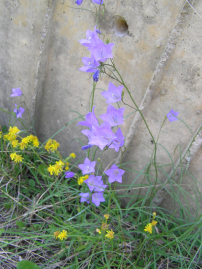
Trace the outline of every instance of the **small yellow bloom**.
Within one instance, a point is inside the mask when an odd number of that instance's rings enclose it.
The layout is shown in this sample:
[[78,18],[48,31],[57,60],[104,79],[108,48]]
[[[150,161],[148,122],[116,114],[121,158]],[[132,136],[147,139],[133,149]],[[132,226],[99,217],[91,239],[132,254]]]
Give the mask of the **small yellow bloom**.
[[15,149],[18,145],[18,140],[13,140],[12,143],[12,145]]
[[85,180],[89,178],[89,175],[85,175],[84,178]]
[[151,226],[156,226],[156,225],[158,222],[154,220],[152,220],[151,224],[153,225]]
[[18,162],[16,163],[21,162],[22,162],[23,158],[24,159],[21,155],[17,155],[17,153],[15,157],[15,162]]
[[14,160],[16,156],[16,153],[11,153],[10,156],[11,160]]
[[10,125],[9,130],[9,134],[13,136],[14,135],[18,133],[20,131],[16,126],[12,127]]
[[57,141],[53,140],[53,142],[50,147],[51,148],[51,152],[52,151],[58,150],[57,149],[60,145]]
[[156,212],[153,212],[153,215],[156,216]]
[[149,232],[151,235],[152,233],[152,226],[153,228],[152,223],[150,223],[146,225],[144,231]]
[[23,140],[19,143],[20,147],[21,151],[22,150],[26,148],[28,146],[27,142],[26,144]]
[[97,233],[101,234],[100,228],[99,230],[97,227],[96,232],[99,232]]
[[79,177],[77,181],[78,185],[82,185],[85,179],[84,177]]
[[114,238],[114,233],[112,229],[110,230],[112,231],[108,230],[105,232],[108,233],[104,236],[107,238],[112,239]]
[[55,239],[57,239],[60,233],[61,232],[57,231],[53,233],[55,234],[54,235]]
[[33,145],[33,146],[38,147],[39,147],[39,141],[37,137],[35,136],[34,135],[32,139]]
[[67,172],[69,170],[69,166],[66,166],[65,169]]
[[60,240],[67,239],[67,231],[63,230],[58,236],[58,237]]
[[104,218],[107,220],[108,220],[110,215],[108,214],[104,214]]
[[76,154],[75,153],[71,153],[69,156],[72,158],[76,158]]
[[49,165],[48,170],[51,176],[52,175],[53,175],[55,170],[55,166],[53,165]]
[[52,139],[49,139],[46,144],[45,147],[45,148],[48,152],[52,143]]

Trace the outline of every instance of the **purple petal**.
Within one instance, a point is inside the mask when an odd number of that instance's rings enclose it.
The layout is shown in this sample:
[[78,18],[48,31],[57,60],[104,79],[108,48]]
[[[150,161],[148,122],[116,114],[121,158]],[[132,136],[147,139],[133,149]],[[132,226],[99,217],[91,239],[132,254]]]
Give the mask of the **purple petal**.
[[179,120],[178,119],[177,117],[178,115],[180,113],[171,109],[169,113],[166,115],[168,119],[170,122],[175,121]]
[[76,175],[72,172],[65,172],[65,178],[71,178],[75,176]]
[[9,96],[12,97],[16,97],[22,95],[22,93],[20,89],[21,88],[13,88],[12,91],[13,93]]

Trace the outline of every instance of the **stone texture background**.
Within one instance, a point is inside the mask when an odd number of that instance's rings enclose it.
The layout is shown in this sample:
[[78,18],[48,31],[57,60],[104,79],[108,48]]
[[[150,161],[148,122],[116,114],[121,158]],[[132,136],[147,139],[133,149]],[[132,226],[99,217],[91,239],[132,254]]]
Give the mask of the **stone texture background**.
[[[114,60],[135,101],[139,106],[152,80],[155,81],[152,91],[151,102],[144,108],[143,113],[156,140],[160,129],[164,121],[158,142],[157,161],[159,165],[171,164],[170,156],[175,163],[198,127],[202,124],[202,104],[201,97],[202,63],[201,59],[202,43],[202,1],[189,1],[193,7],[184,0],[105,0],[106,10],[100,24],[100,29],[110,41],[115,44],[113,51]],[[29,112],[24,115],[25,120],[33,119],[36,133],[42,142],[49,138],[65,125],[79,116],[75,111],[83,115],[89,112],[89,97],[92,90],[92,81],[88,74],[78,71],[82,64],[82,57],[90,55],[87,49],[79,44],[78,40],[85,38],[86,30],[95,28],[95,16],[85,9],[94,10],[93,4],[85,0],[80,8],[74,4],[74,0],[42,0],[1,0],[0,5],[0,21],[1,25],[0,36],[0,74],[1,90],[0,107],[9,111],[14,110],[14,104],[24,101],[23,96],[17,99],[9,97],[13,88],[20,87],[24,94]],[[124,155],[124,162],[131,162],[126,165],[131,171],[127,171],[124,176],[124,184],[130,184],[134,181],[141,186],[144,176],[137,177],[138,173],[149,163],[154,146],[143,121],[136,126],[137,131]],[[70,152],[75,152],[81,159],[86,154],[81,151],[81,143],[86,144],[88,140],[79,132],[84,128],[76,124],[81,120],[77,119],[54,137],[61,145],[60,150],[63,156],[67,156]],[[178,181],[190,195],[190,206],[197,210],[193,202],[195,184],[192,175],[198,180],[199,202],[202,209],[201,195],[202,171],[201,161],[202,155],[201,146],[190,162],[190,166],[185,176]],[[114,21],[117,16],[123,17],[128,25],[128,35],[118,36],[114,30]],[[161,69],[160,63],[166,49],[170,46],[169,39],[173,32],[181,31],[180,35],[167,58],[166,65]],[[96,116],[105,113],[107,106],[98,89],[95,94]],[[110,150],[105,153],[98,152],[97,157],[103,157],[105,166],[117,157],[115,150]],[[172,109],[179,111],[179,118],[183,121],[169,122],[164,116]],[[126,136],[135,116],[134,112],[127,120],[122,128],[124,136]],[[165,181],[165,174],[171,170],[171,165],[159,169],[159,182]],[[109,78],[102,76],[98,84],[99,89],[107,90]],[[1,111],[0,125],[9,125],[9,117]],[[173,203],[168,196],[162,203],[164,207],[172,210]],[[132,105],[125,90],[124,101]],[[126,107],[125,116],[133,111],[130,107]],[[193,133],[192,134],[183,122],[187,124]],[[160,75],[154,76],[158,70],[160,70]],[[179,23],[179,18],[185,21]],[[186,204],[182,195],[182,202]],[[181,12],[184,7],[186,12]],[[154,182],[152,176],[150,180]]]

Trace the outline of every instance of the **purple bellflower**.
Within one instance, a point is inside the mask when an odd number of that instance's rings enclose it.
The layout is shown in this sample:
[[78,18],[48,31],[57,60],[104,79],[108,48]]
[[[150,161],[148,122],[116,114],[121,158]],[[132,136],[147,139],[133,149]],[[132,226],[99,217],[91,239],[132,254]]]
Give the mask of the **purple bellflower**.
[[89,138],[89,144],[96,145],[102,150],[103,150],[105,146],[110,145],[116,137],[116,135],[112,132],[111,127],[108,123],[105,122],[99,126],[92,126],[92,132],[94,136],[91,136],[90,140]]
[[15,104],[16,109],[15,107],[14,111],[16,114],[17,118],[21,118],[20,117],[22,118],[22,114],[24,113],[25,109],[21,107],[19,107]]
[[116,126],[122,124],[124,124],[123,117],[124,112],[125,108],[121,108],[117,109],[112,106],[113,105],[108,105],[107,111],[108,112],[101,115],[100,116],[101,119],[106,122],[110,124],[111,127]]
[[94,146],[92,145],[86,145],[82,147],[82,150],[86,150]]
[[[103,4],[103,0],[92,0],[92,2],[99,4]],[[78,0],[75,2],[77,5],[81,5],[83,1],[84,0]]]
[[95,192],[104,192],[104,189],[109,185],[104,185],[103,180],[100,180],[98,183],[98,184],[94,189]]
[[101,93],[103,97],[107,99],[106,102],[107,103],[114,103],[120,101],[121,101],[122,89],[123,91],[124,86],[120,86],[116,87],[115,85],[110,82],[109,81],[108,90],[109,91],[105,91]]
[[94,106],[91,113],[90,111],[88,114],[87,113],[85,117],[86,121],[82,121],[77,124],[78,125],[86,126],[90,128],[91,130],[92,125],[100,126],[99,125],[99,124],[94,112],[95,106]]
[[81,196],[80,202],[87,202],[89,205],[90,200],[89,202],[89,193],[80,193],[79,196]]
[[98,176],[90,175],[89,178],[84,181],[88,186],[90,191],[92,192],[96,187],[97,186],[99,186],[99,181],[100,181],[102,177],[100,176]]
[[92,57],[83,57],[82,59],[84,66],[79,69],[80,71],[87,72],[94,72],[92,73],[96,72],[98,67],[99,67],[100,63],[94,59],[93,55]]
[[102,42],[103,43],[99,43],[96,47],[92,48],[89,48],[89,49],[94,56],[95,60],[100,61],[98,62],[103,62],[107,60],[109,58],[113,58],[112,49],[114,45],[113,43],[105,44]]
[[105,200],[103,196],[103,193],[101,192],[99,193],[94,193],[92,196],[92,203],[93,203],[98,207],[100,204],[100,202],[104,202]]
[[65,172],[65,178],[71,178],[75,176],[76,175],[72,172],[67,172],[69,171]]
[[122,183],[122,176],[125,172],[124,170],[120,169],[114,164],[113,164],[110,170],[109,168],[106,172],[105,170],[105,174],[109,176],[109,183],[111,183],[115,181],[120,182],[118,183]]
[[13,93],[9,96],[11,97],[15,97],[23,95],[22,94],[21,90],[19,89],[21,88],[13,88],[12,91]]
[[94,73],[93,78],[93,80],[96,82],[98,82],[99,78],[99,71],[100,73],[99,69]]
[[95,31],[87,30],[86,33],[86,39],[82,39],[78,41],[82,44],[80,45],[82,45],[88,48],[89,49],[97,48],[95,47],[99,45],[97,44],[104,44],[97,34],[97,30],[95,25],[94,30]]
[[178,119],[177,117],[178,115],[180,113],[171,109],[169,113],[166,115],[168,119],[170,122],[175,121],[179,120]]
[[85,164],[79,164],[78,166],[82,171],[82,173],[83,175],[88,174],[95,172],[95,169],[96,161],[91,162],[86,156],[84,163]]
[[125,137],[124,137],[120,128],[118,128],[118,131],[117,129],[115,136],[116,134],[116,138],[114,139],[112,143],[109,147],[110,148],[114,148],[116,152],[118,152],[120,147],[122,147],[124,145],[124,141]]

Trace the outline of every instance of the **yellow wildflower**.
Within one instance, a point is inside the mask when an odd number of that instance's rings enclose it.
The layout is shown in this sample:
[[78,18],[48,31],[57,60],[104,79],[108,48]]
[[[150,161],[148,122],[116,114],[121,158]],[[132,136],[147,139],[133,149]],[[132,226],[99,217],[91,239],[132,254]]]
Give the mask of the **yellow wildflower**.
[[146,225],[144,231],[149,232],[151,235],[152,233],[152,226],[153,228],[152,223],[150,223]]
[[28,145],[28,143],[24,142],[22,138],[22,141],[19,143],[20,147],[21,150],[25,149]]
[[75,153],[71,153],[69,156],[72,158],[76,158],[76,154]]
[[105,232],[108,233],[104,236],[107,238],[112,239],[114,238],[114,233],[112,229],[110,230],[112,231],[108,230]]
[[79,177],[77,181],[78,185],[82,185],[85,179],[84,177]]
[[57,141],[53,140],[53,142],[50,147],[51,151],[53,151],[57,150],[57,149],[60,145]]
[[89,178],[89,175],[85,175],[84,178],[85,180]]
[[65,169],[67,172],[69,170],[69,166],[66,166]]
[[55,239],[57,239],[60,233],[61,232],[57,231],[53,233],[55,234],[54,235]]
[[107,220],[108,220],[110,215],[108,214],[104,214],[104,218]]
[[49,165],[48,170],[51,176],[52,175],[53,175],[55,170],[55,166],[53,165]]
[[12,145],[15,149],[18,145],[18,140],[13,140],[12,143]]
[[52,143],[52,139],[49,139],[46,144],[45,147],[45,148],[48,152]]
[[39,147],[39,141],[37,137],[35,136],[34,135],[32,139],[33,145],[33,146],[38,147]]
[[156,212],[153,212],[153,216],[156,216]]
[[60,240],[67,239],[67,231],[63,230],[58,236],[58,237]]
[[16,126],[12,127],[10,125],[9,129],[9,133],[12,137],[13,136],[19,132],[20,131]]
[[14,160],[16,155],[16,153],[11,153],[10,156],[11,160]]
[[101,234],[100,228],[99,230],[97,227],[96,232],[99,232],[97,233]]
[[152,220],[151,224],[153,225],[151,226],[156,226],[156,225],[158,222],[154,220]]

